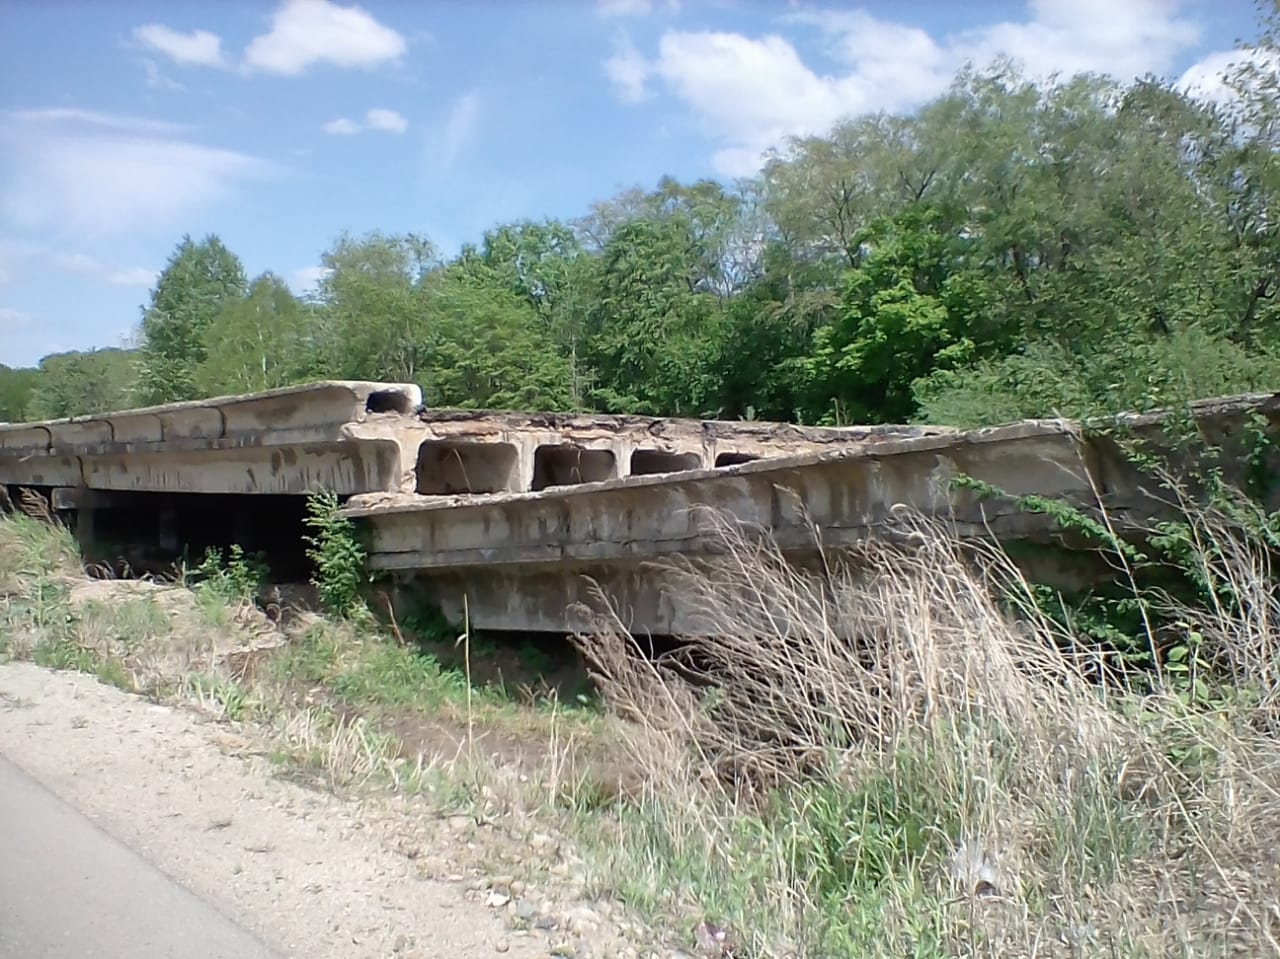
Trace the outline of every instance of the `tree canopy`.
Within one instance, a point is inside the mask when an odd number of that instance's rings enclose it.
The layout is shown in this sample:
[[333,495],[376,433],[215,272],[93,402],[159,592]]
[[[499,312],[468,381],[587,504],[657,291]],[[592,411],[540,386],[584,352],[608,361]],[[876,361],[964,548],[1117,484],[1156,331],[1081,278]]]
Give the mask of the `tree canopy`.
[[47,359],[37,371],[0,369],[0,417],[89,409],[106,402],[157,402],[275,387],[325,376],[417,382],[431,405],[622,412],[835,423],[925,420],[959,424],[1152,408],[1207,394],[1276,387],[1280,370],[1280,160],[1280,81],[1262,65],[1276,63],[1276,14],[1266,13],[1256,42],[1268,56],[1249,59],[1230,79],[1236,97],[1228,103],[1203,102],[1157,77],[1121,84],[1095,75],[1036,82],[1007,64],[961,71],[944,94],[909,116],[878,114],[849,119],[822,135],[792,139],[771,153],[758,176],[737,183],[660,181],[596,202],[578,219],[498,223],[450,257],[418,234],[341,235],[322,256],[326,277],[304,302],[271,272],[249,281],[240,260],[215,236],[181,239],[143,310],[136,363],[90,353]]

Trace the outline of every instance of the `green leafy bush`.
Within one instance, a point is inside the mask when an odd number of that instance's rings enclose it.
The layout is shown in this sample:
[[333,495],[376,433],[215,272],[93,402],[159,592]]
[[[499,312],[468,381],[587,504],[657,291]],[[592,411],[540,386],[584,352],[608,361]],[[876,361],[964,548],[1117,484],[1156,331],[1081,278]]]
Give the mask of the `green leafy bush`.
[[207,549],[201,562],[187,574],[187,579],[199,590],[229,601],[254,599],[268,579],[269,569],[260,556],[247,556],[240,544],[233,544],[227,551],[224,559],[222,551],[213,547]]
[[306,524],[313,534],[303,537],[308,546],[306,554],[315,566],[311,582],[318,590],[320,600],[325,609],[336,615],[349,616],[363,609],[361,591],[367,580],[365,568],[367,553],[360,541],[354,523],[338,514],[339,504],[336,494],[326,489],[313,494],[308,498]]

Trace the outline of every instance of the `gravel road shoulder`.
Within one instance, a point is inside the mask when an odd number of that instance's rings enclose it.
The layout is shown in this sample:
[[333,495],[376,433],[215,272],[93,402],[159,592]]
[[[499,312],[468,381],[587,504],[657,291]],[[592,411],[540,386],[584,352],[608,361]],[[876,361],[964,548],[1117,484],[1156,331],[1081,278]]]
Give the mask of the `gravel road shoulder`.
[[[413,861],[389,848],[361,816],[359,805],[273,777],[268,761],[226,726],[205,722],[190,712],[152,703],[76,673],[53,672],[25,663],[0,665],[0,754],[154,865],[285,955],[304,957],[417,957],[546,956],[546,941],[509,931],[494,912],[466,897],[463,883],[428,877]],[[431,851],[436,861],[449,862],[448,845]]]

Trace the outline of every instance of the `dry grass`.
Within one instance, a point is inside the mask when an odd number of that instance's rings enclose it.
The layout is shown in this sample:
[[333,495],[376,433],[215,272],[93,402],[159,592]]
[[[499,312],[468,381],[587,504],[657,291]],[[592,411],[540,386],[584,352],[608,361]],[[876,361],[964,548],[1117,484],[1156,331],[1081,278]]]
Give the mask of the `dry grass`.
[[[182,703],[218,721],[261,720],[274,755],[331,786],[355,786],[385,773],[398,748],[394,739],[358,717],[344,717],[308,699],[305,690],[289,688],[288,677],[259,667],[289,650],[307,646],[317,622],[314,617],[298,617],[296,631],[285,633],[247,598],[227,594],[225,590],[132,580],[85,579],[74,538],[35,503],[26,514],[0,520],[0,654],[13,658],[32,658],[44,665],[96,673],[100,679],[156,699]],[[358,643],[347,642],[347,653],[360,648]]]
[[388,786],[409,793],[429,792],[455,808],[476,807],[487,814],[526,813],[546,805],[571,806],[594,789],[579,744],[597,720],[583,708],[560,708],[552,698],[535,709],[513,703],[492,690],[469,690],[465,677],[409,647],[379,634],[372,620],[335,621],[297,610],[272,618],[216,574],[195,585],[85,577],[73,537],[35,503],[30,514],[0,519],[0,657],[31,658],[50,667],[79,669],[130,691],[192,707],[215,721],[255,721],[266,736],[266,749],[283,765],[329,787]]
[[[1268,550],[1216,519],[1193,524],[1206,576],[1229,585],[1234,601],[1179,611],[1187,630],[1199,636],[1198,666],[1224,680],[1231,694],[1192,709],[1171,676],[1152,693],[1093,683],[1097,665],[1062,652],[1072,646],[1028,603],[1016,621],[993,596],[1029,595],[1029,587],[1000,551],[963,555],[946,530],[904,520],[903,547],[874,546],[840,558],[815,553],[803,567],[762,539],[724,525],[726,554],[714,564],[671,569],[671,588],[692,605],[701,633],[679,653],[651,662],[613,618],[578,643],[617,718],[606,726],[560,710],[523,711],[518,722],[543,737],[540,749],[517,757],[500,734],[507,707],[475,694],[434,661],[345,625],[303,618],[285,635],[251,606],[216,595],[145,584],[85,585],[73,544],[63,530],[19,520],[0,522],[0,655],[30,655],[195,705],[219,719],[260,719],[279,758],[329,786],[387,785],[533,830],[565,822],[595,842],[596,886],[656,915],[724,922],[743,955],[970,956],[1280,956],[1280,751],[1275,736],[1280,687],[1279,615]],[[407,745],[424,717],[453,723],[448,734]],[[610,737],[623,745],[602,764],[600,743]],[[605,816],[598,809],[617,797],[627,801]]]
[[324,784],[332,788],[362,786],[375,777],[395,774],[398,749],[394,738],[378,730],[361,717],[348,719],[318,706],[281,712],[277,718],[276,730],[279,745],[287,751],[290,760],[308,772],[319,774]]
[[911,548],[871,546],[856,555],[800,568],[768,543],[725,525],[726,556],[712,565],[674,570],[672,588],[692,601],[701,633],[680,655],[653,663],[636,654],[635,641],[614,623],[578,640],[611,707],[632,720],[628,742],[634,761],[647,772],[649,794],[612,834],[604,873],[625,878],[617,891],[652,908],[714,915],[733,927],[747,954],[895,956],[1280,956],[1280,749],[1258,720],[1275,703],[1280,638],[1274,633],[1275,592],[1258,550],[1219,551],[1256,598],[1240,623],[1223,608],[1196,624],[1254,694],[1217,710],[1192,711],[1173,693],[1148,695],[1097,686],[1049,621],[1035,615],[1015,622],[992,597],[1024,582],[999,552],[964,557],[946,530],[921,525],[908,530]]

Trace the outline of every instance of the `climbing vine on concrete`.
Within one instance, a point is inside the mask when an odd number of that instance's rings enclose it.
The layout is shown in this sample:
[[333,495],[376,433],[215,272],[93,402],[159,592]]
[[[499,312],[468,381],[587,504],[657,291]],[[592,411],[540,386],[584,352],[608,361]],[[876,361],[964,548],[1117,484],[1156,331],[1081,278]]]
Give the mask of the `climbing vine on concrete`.
[[[1267,501],[1277,486],[1273,464],[1276,446],[1266,418],[1256,414],[1246,421],[1242,489],[1231,484],[1224,473],[1224,451],[1206,443],[1188,415],[1186,423],[1171,422],[1159,448],[1121,429],[1106,431],[1134,465],[1151,476],[1181,509],[1176,517],[1156,521],[1144,532],[1123,539],[1106,521],[1105,514],[1045,496],[1012,496],[1000,488],[968,476],[955,477],[952,487],[971,491],[983,499],[1002,498],[1024,511],[1049,516],[1061,533],[1077,535],[1110,557],[1118,575],[1110,584],[1070,595],[1045,583],[1030,583],[1029,596],[1037,609],[1081,643],[1089,644],[1128,674],[1140,669],[1189,700],[1206,705],[1225,693],[1213,683],[1215,663],[1203,654],[1204,634],[1196,625],[1196,610],[1208,616],[1240,617],[1257,596],[1241,594],[1252,583],[1243,583],[1234,572],[1242,542],[1269,560],[1280,557],[1280,511],[1267,509]],[[1184,465],[1178,470],[1172,464],[1176,457]]]

